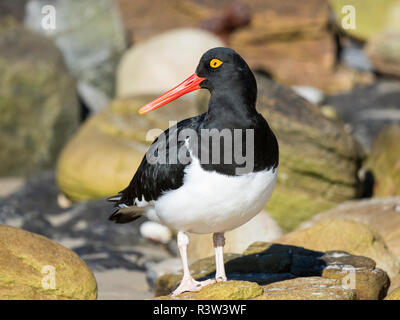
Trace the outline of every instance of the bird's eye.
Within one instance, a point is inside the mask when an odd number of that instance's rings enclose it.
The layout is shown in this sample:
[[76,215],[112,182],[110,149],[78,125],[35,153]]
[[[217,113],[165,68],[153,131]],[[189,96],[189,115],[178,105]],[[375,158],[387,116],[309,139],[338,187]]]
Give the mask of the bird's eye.
[[210,66],[213,68],[217,68],[221,66],[223,62],[220,60],[215,58],[210,61]]

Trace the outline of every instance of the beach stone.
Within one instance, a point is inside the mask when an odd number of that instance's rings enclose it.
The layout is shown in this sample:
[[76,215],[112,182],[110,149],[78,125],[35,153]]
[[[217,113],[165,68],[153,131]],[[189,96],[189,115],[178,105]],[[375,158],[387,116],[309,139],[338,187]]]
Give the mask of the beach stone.
[[371,229],[365,224],[346,219],[336,217],[321,221],[307,228],[294,231],[285,235],[276,241],[283,244],[300,246],[312,250],[320,251],[341,250],[356,255],[366,256],[376,261],[377,267],[382,269],[387,272],[390,277],[396,275],[400,270],[399,262],[396,256],[390,251],[382,238],[376,231]]
[[[279,238],[283,235],[282,231],[278,224],[274,221],[266,211],[262,211],[245,224],[231,231],[226,232],[224,235],[226,240],[224,249],[226,252],[237,253],[242,253],[251,243],[258,241],[267,241],[269,242]],[[211,234],[189,234],[189,239],[188,254],[189,258],[196,260],[210,256],[214,254],[214,250],[212,238]]]
[[79,108],[74,81],[68,73],[59,50],[48,40],[44,37],[28,31],[13,20],[7,19],[0,23],[0,94],[1,98],[0,103],[0,176],[19,175],[31,174],[49,166],[53,165],[61,149],[77,127],[79,120]]
[[342,19],[349,14],[347,10],[344,14],[342,11],[344,6],[349,5],[354,7],[356,15],[355,24],[355,28],[349,28],[344,31],[352,36],[361,40],[367,40],[383,31],[395,29],[400,27],[400,16],[399,12],[400,8],[400,0],[383,0],[379,2],[379,10],[377,10],[376,1],[372,0],[328,0],[335,14],[338,26],[342,26]]
[[392,279],[399,271],[400,251],[400,218],[399,214],[400,210],[400,198],[374,198],[362,200],[346,202],[332,209],[323,212],[316,215],[311,219],[301,224],[298,229],[308,228],[327,220],[334,218],[350,220],[367,225],[371,229],[378,233],[380,238],[382,238],[390,253],[394,255],[395,259],[387,259],[388,264],[385,266],[383,263],[380,267],[386,271]]
[[[391,31],[380,34],[372,39],[368,44],[366,50],[371,61],[376,70],[381,73],[398,77],[400,77],[400,24],[399,29],[395,31]],[[400,0],[399,2],[399,9],[400,7]]]
[[336,205],[346,200],[354,198],[358,191],[358,182],[356,177],[359,167],[359,162],[364,158],[364,154],[358,142],[348,133],[340,122],[325,117],[320,109],[299,96],[291,89],[281,85],[257,73],[258,94],[257,109],[267,120],[276,135],[279,144],[280,160],[278,179],[274,192],[266,208],[269,213],[278,223],[284,232],[292,230],[301,222],[306,220],[313,215]]
[[[235,254],[224,254],[226,272],[229,280],[244,281],[255,283],[264,287],[264,295],[258,295],[256,299],[271,299],[275,296],[273,291],[279,291],[280,298],[293,299],[324,299],[329,296],[333,299],[381,299],[385,297],[390,283],[389,279],[384,271],[375,267],[375,263],[372,259],[362,256],[356,256],[343,251],[331,251],[325,252],[310,250],[302,247],[277,243],[255,242],[241,255]],[[198,280],[212,278],[215,274],[215,259],[214,256],[198,260],[191,265],[190,269],[193,277]],[[179,272],[160,276],[156,281],[155,297],[168,295],[177,287],[183,275]],[[301,294],[300,286],[305,286],[306,290]],[[310,282],[310,277],[316,278]],[[321,286],[316,285],[315,282],[319,282]]]
[[[79,258],[74,252],[47,238],[24,230],[8,226],[2,225],[0,229],[0,299],[21,299],[25,300],[60,299],[77,299],[92,300],[97,298],[97,286],[96,281],[91,271],[84,261]],[[50,272],[48,268],[54,268],[55,274],[55,288],[46,288],[43,283],[48,284],[44,278]]]
[[[216,36],[209,32],[198,29],[183,28],[171,30],[151,38],[148,41],[137,44],[126,52],[122,58],[117,71],[117,97],[127,97],[136,95],[164,93],[177,85],[194,73],[200,59],[203,54],[211,48],[224,46],[222,41]],[[189,96],[194,96],[194,92]]]
[[373,144],[371,151],[364,168],[372,173],[374,178],[373,194],[377,197],[383,197],[400,196],[400,150],[399,146],[400,132],[400,125],[393,125],[384,128],[379,134]]

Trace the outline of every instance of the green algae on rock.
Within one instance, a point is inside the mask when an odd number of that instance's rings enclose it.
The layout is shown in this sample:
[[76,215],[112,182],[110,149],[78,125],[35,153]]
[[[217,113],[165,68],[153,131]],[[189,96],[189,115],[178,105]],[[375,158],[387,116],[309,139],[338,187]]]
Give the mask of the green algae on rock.
[[2,20],[0,27],[0,153],[0,175],[23,175],[28,174],[53,165],[61,149],[77,127],[79,120],[79,108],[74,81],[67,71],[61,54],[54,44],[42,36],[33,33],[25,29],[11,20]]
[[[2,225],[0,228],[0,299],[37,300],[52,299],[73,299],[92,300],[97,298],[97,284],[92,272],[83,260],[78,257],[74,252],[43,236],[20,229]],[[46,274],[48,277],[50,272],[54,272],[54,287],[52,287],[50,282],[46,282]],[[50,285],[46,286],[43,281]]]

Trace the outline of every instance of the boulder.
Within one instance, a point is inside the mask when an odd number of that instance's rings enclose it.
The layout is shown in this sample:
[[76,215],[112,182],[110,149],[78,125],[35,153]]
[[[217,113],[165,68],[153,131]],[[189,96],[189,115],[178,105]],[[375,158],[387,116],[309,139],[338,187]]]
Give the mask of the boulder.
[[[266,211],[262,211],[245,224],[231,231],[225,233],[225,245],[224,249],[226,252],[237,253],[242,253],[251,243],[258,241],[265,241],[270,242],[279,238],[283,235],[281,229],[274,219],[273,220]],[[214,250],[212,238],[211,234],[189,234],[190,239],[188,249],[188,257],[195,260],[210,256],[214,254]]]
[[285,235],[276,241],[283,244],[301,246],[308,249],[321,251],[338,250],[342,250],[355,255],[360,255],[368,257],[376,261],[378,267],[384,270],[391,277],[399,273],[400,269],[399,259],[390,251],[384,241],[378,233],[370,228],[365,224],[341,218],[336,217],[324,220],[308,228],[297,230]]
[[[149,145],[155,137],[168,127],[170,121],[177,121],[196,115],[196,104],[183,100],[173,102],[167,108],[163,108],[156,112],[141,116],[137,115],[137,110],[148,102],[152,100],[157,96],[142,96],[129,99],[114,100],[110,106],[89,118],[64,149],[58,161],[57,168],[57,183],[62,191],[73,200],[83,200],[101,198],[115,194],[127,186],[140,163]],[[150,133],[149,141],[145,138]]]
[[[371,229],[382,238],[389,251],[395,255],[397,259],[392,261],[386,268],[383,263],[380,267],[387,271],[391,278],[399,271],[398,263],[396,260],[400,261],[400,198],[375,198],[371,199],[347,202],[327,211],[317,214],[311,219],[301,224],[299,229],[309,228],[315,225],[333,218],[350,220],[367,225]],[[377,258],[378,265],[380,260]]]
[[[2,225],[0,229],[0,299],[12,299],[33,300],[52,299],[77,299],[92,300],[97,298],[97,286],[96,281],[91,271],[84,261],[79,258],[74,252],[43,236],[20,229]],[[50,280],[53,275],[54,271],[55,283]]]
[[247,0],[243,2],[249,6],[252,13],[252,18],[249,26],[240,29],[232,34],[230,41],[230,45],[241,54],[253,69],[266,71],[280,82],[291,85],[305,85],[317,87],[328,93],[346,91],[350,89],[357,83],[369,82],[373,79],[366,73],[354,71],[337,64],[336,57],[337,47],[334,34],[329,27],[330,10],[325,0],[290,0],[283,3],[272,0],[262,1],[253,1]]
[[[335,251],[323,252],[310,250],[300,247],[275,243],[255,242],[242,255],[234,254],[224,254],[226,271],[229,281],[224,284],[218,283],[207,286],[198,293],[185,293],[179,296],[178,299],[200,299],[204,290],[208,299],[225,299],[227,294],[223,288],[232,288],[232,285],[238,286],[238,291],[246,292],[247,296],[239,295],[230,298],[235,299],[249,299],[251,294],[255,299],[300,299],[304,300],[317,299],[384,299],[389,286],[389,279],[384,271],[375,267],[375,262],[370,258],[352,255],[342,251]],[[167,295],[175,289],[183,276],[180,272],[173,274],[165,274],[157,279],[155,294],[156,298],[167,299]],[[190,267],[191,273],[195,279],[202,280],[213,277],[215,273],[215,257],[209,257],[194,262]]]
[[266,209],[278,223],[284,231],[292,230],[302,221],[345,200],[354,198],[357,193],[357,183],[356,174],[359,167],[358,163],[363,159],[364,154],[359,145],[338,121],[326,118],[322,113],[321,109],[298,96],[294,91],[263,76],[257,75],[258,91],[257,109],[267,120],[277,137],[280,151],[280,160],[278,180],[275,190]]
[[400,150],[399,146],[400,136],[400,125],[393,125],[384,128],[379,134],[373,144],[371,151],[364,168],[372,173],[374,179],[373,194],[377,197],[381,197],[400,196]]
[[[30,0],[26,8],[25,26],[36,32],[44,34],[52,39],[63,53],[68,68],[73,76],[86,86],[91,86],[110,97],[114,97],[115,87],[115,71],[123,52],[126,48],[126,39],[121,19],[116,5],[113,0],[59,1],[52,3],[56,13],[56,28],[48,30],[42,27],[43,14],[41,9],[50,3],[45,0]],[[89,101],[89,105],[97,101],[89,94],[82,97]],[[87,93],[80,91],[81,95]]]
[[350,28],[344,30],[352,36],[361,40],[367,40],[383,31],[395,29],[400,27],[399,11],[400,7],[400,0],[381,0],[379,3],[379,10],[377,10],[376,1],[374,0],[329,0],[329,3],[335,14],[338,26],[342,26],[342,19],[349,15],[349,11],[342,12],[344,6],[350,5],[354,7],[355,11],[355,28]]
[[63,146],[76,129],[79,119],[79,108],[73,79],[66,70],[61,53],[51,42],[42,36],[33,33],[25,29],[13,21],[6,19],[0,24],[0,114],[0,176],[29,174],[53,164]]
[[208,32],[198,29],[183,28],[169,31],[156,36],[129,49],[122,58],[117,71],[117,97],[127,97],[137,95],[163,93],[180,83],[194,73],[200,59],[203,54],[209,49],[223,46],[222,41],[216,36]]
[[[386,32],[378,35],[371,40],[368,44],[366,50],[371,61],[374,67],[378,72],[389,75],[400,77],[400,24],[399,29],[395,31]],[[399,2],[399,9],[400,7],[400,0]]]

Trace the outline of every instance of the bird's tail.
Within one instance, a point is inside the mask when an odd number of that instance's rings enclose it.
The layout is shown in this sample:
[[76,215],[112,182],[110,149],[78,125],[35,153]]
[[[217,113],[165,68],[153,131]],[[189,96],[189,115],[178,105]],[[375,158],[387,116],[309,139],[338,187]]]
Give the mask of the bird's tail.
[[120,195],[113,196],[107,199],[107,201],[114,202],[116,207],[113,213],[109,218],[110,221],[114,221],[117,223],[121,223],[121,224],[130,222],[135,220],[141,217],[141,216],[145,214],[145,209],[140,207],[134,206],[129,206],[121,202],[122,195],[118,194]]

